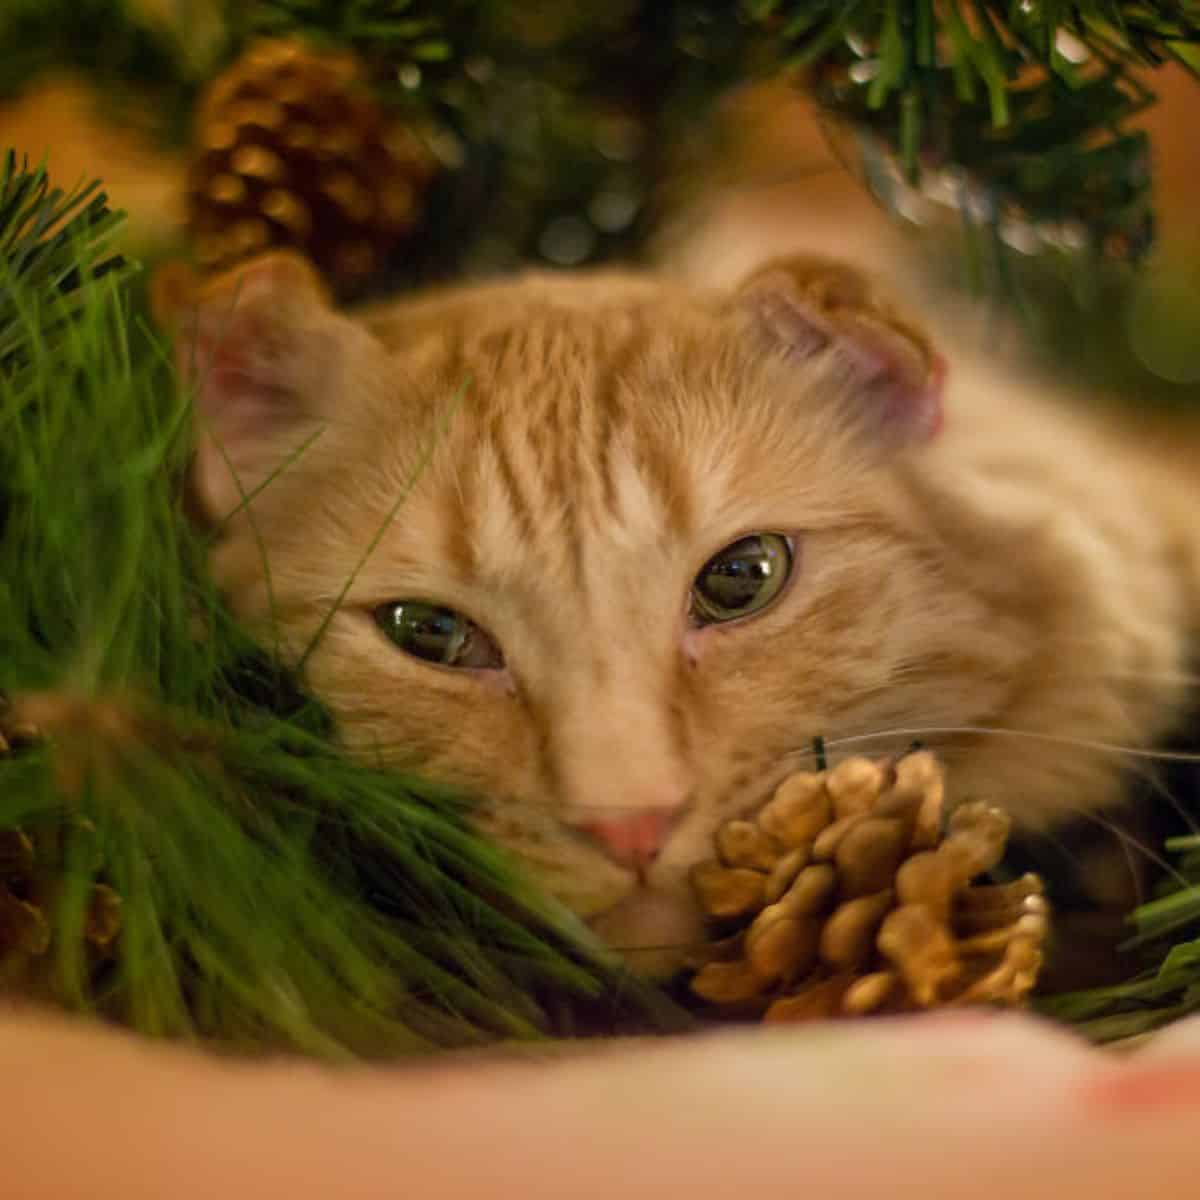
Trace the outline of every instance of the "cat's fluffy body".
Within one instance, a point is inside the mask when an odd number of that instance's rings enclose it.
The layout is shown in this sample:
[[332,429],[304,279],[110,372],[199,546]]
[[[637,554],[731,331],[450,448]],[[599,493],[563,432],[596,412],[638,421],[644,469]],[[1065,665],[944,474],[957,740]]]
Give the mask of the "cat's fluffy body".
[[[894,752],[920,736],[949,760],[955,795],[993,798],[1034,828],[1118,802],[1122,759],[1081,742],[1148,747],[1172,728],[1184,704],[1190,638],[1200,606],[1200,482],[1120,437],[951,355],[942,433],[904,440],[864,408],[879,402],[835,357],[772,344],[740,300],[634,275],[536,276],[436,293],[353,319],[331,312],[295,264],[242,279],[236,316],[228,286],[205,302],[227,316],[232,358],[212,371],[199,400],[224,455],[202,439],[197,484],[213,516],[238,504],[225,456],[249,491],[315,428],[321,436],[226,527],[213,564],[238,613],[261,628],[276,620],[284,653],[299,659],[377,533],[383,533],[304,666],[355,753],[462,785],[487,798],[478,821],[615,944],[632,947],[687,943],[699,930],[685,875],[709,850],[717,822],[758,806],[819,733],[839,752]],[[696,572],[720,548],[756,530],[795,538],[795,570],[784,595],[761,614],[732,624],[692,628],[687,601]],[[462,611],[491,634],[505,655],[504,671],[437,668],[398,651],[372,620],[373,608],[392,599],[432,601]],[[679,810],[675,832],[642,877],[614,861],[578,828],[593,816],[649,807]],[[1049,740],[910,731],[962,725],[1039,733]],[[894,736],[838,744],[891,729]]]

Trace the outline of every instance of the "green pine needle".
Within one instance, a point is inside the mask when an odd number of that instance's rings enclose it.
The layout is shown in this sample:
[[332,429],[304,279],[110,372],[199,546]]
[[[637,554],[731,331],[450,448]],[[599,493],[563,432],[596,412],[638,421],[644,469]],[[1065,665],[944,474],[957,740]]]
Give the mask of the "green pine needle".
[[1132,71],[1174,58],[1199,73],[1200,5],[1193,3],[1013,3],[985,0],[938,4],[930,0],[840,3],[799,0],[771,6],[772,35],[790,46],[793,62],[810,68],[810,85],[825,108],[859,134],[868,134],[897,159],[910,184],[921,182],[928,171],[949,168],[964,177],[975,202],[966,210],[974,221],[997,232],[1002,214],[1035,225],[1077,227],[1094,251],[1119,259],[1137,258],[1150,244],[1152,229],[1147,142],[1127,124],[1154,99]]
[[223,0],[221,31],[202,39],[146,18],[130,0],[19,0],[0,20],[0,62],[9,65],[10,89],[33,75],[31,63],[71,65],[94,76],[105,96],[127,91],[183,139],[201,84],[235,59],[254,37],[298,36],[355,51],[380,98],[439,134],[432,139],[438,157],[450,165],[429,198],[422,235],[385,269],[380,285],[499,270],[531,258],[571,266],[638,252],[654,225],[651,201],[728,87],[790,63],[804,68],[801,80],[824,107],[866,144],[849,155],[856,164],[883,149],[911,185],[948,171],[966,175],[971,201],[964,213],[983,235],[969,252],[1012,257],[1002,233],[1005,219],[1047,228],[1046,247],[1079,243],[1111,259],[1134,260],[1149,246],[1153,231],[1148,145],[1130,121],[1154,99],[1135,71],[1173,61],[1200,75],[1200,3],[1145,0],[685,0],[605,5],[569,0],[554,5],[492,0]]
[[[380,73],[396,91],[403,91],[409,99],[427,83],[422,68],[445,64],[457,57],[451,31],[463,34],[472,22],[475,5],[469,0],[454,0],[450,3],[433,4],[423,0],[238,0],[226,0],[225,19],[235,45],[255,36],[307,36],[354,48],[375,66],[382,68]],[[403,73],[408,82],[402,85],[397,82]]]
[[[31,337],[42,339],[52,336],[77,305],[81,283],[112,273],[119,277],[132,269],[123,257],[110,250],[114,234],[125,219],[123,213],[109,210],[106,196],[97,182],[81,183],[68,192],[52,187],[43,165],[31,170],[27,158],[18,166],[16,152],[8,150],[0,167],[0,253],[7,275],[21,281],[21,290],[6,287],[0,293],[0,369],[11,366]],[[21,312],[22,301],[36,305],[38,314],[31,322],[29,312]]]

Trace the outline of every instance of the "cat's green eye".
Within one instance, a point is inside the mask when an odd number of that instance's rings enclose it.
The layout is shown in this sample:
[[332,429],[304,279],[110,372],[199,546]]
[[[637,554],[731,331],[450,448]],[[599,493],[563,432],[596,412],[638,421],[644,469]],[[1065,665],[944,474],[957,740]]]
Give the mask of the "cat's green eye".
[[493,639],[468,618],[452,609],[420,601],[393,601],[374,609],[374,618],[382,630],[400,649],[417,658],[446,667],[482,669],[497,669],[503,666],[503,656]]
[[792,549],[788,538],[776,533],[760,533],[746,536],[726,547],[710,559],[696,576],[691,593],[691,617],[697,625],[727,622],[762,610],[780,594],[792,569]]

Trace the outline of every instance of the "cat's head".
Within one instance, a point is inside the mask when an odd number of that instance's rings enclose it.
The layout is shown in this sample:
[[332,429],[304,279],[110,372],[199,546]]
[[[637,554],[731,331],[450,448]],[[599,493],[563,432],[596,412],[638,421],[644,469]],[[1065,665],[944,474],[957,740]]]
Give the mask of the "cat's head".
[[455,290],[355,318],[331,310],[309,270],[293,257],[270,256],[220,281],[182,306],[180,349],[197,382],[198,444],[193,486],[206,520],[224,523],[212,562],[237,611],[297,662],[336,716],[343,740],[365,759],[419,770],[482,796],[479,823],[533,866],[539,878],[618,946],[680,945],[698,932],[685,875],[709,850],[716,823],[758,806],[782,775],[804,764],[810,741],[954,711],[977,617],[949,599],[941,560],[903,480],[905,463],[924,452],[940,425],[940,363],[921,335],[877,301],[859,276],[825,263],[789,262],[761,271],[732,295],[697,295],[632,275],[538,276]]

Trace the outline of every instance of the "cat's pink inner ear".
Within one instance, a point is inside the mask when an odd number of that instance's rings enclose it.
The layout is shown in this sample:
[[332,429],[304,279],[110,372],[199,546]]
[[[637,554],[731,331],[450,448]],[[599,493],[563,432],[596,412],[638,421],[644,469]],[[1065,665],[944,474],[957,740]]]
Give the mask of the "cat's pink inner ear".
[[211,281],[200,283],[186,271],[162,271],[154,284],[154,303],[159,320],[175,329],[177,363],[185,379],[197,389],[197,402],[202,414],[215,417],[244,403],[249,413],[263,401],[275,402],[295,360],[294,349],[303,325],[328,304],[313,269],[296,255],[274,252],[251,261]]
[[267,471],[280,439],[310,416],[312,393],[319,385],[322,350],[328,350],[320,319],[328,305],[310,267],[292,255],[273,253],[202,286],[180,275],[156,280],[154,300],[159,319],[175,325],[178,370],[191,387],[196,414],[196,452],[192,481],[195,498],[208,516],[218,519]]
[[180,368],[192,385],[199,429],[225,439],[268,429],[272,421],[284,418],[293,399],[288,360],[290,331],[277,314],[250,296],[229,296],[228,304],[214,303],[195,310],[191,331],[184,326],[178,348]]
[[859,273],[843,265],[810,258],[775,264],[752,276],[739,292],[738,302],[763,340],[785,358],[803,361],[822,356],[835,362],[852,383],[851,400],[856,410],[848,415],[888,444],[925,441],[936,435],[943,423],[942,396],[946,366],[922,332],[885,305]]

